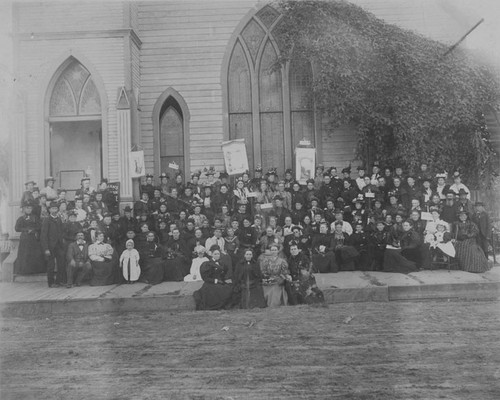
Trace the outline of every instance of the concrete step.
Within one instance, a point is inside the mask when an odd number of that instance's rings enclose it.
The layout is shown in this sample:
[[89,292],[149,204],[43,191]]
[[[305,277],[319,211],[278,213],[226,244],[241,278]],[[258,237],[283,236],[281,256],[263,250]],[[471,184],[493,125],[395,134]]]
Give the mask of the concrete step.
[[[0,283],[0,314],[7,316],[100,313],[138,311],[193,310],[195,306],[192,292],[201,288],[202,282],[164,282],[154,286],[138,282],[132,285],[125,284],[94,287],[86,286],[67,288],[48,288],[45,279],[43,282],[9,283]],[[317,285],[323,292],[327,303],[364,302],[411,301],[434,300],[467,299],[471,300],[488,299],[500,300],[500,267],[495,267],[486,273],[476,274],[459,271],[436,270],[432,271],[421,271],[406,275],[402,274],[366,271],[341,272],[333,274],[316,274]]]
[[22,275],[14,275],[14,282],[21,283],[43,282],[46,283],[47,281],[47,274],[43,273],[45,274]]

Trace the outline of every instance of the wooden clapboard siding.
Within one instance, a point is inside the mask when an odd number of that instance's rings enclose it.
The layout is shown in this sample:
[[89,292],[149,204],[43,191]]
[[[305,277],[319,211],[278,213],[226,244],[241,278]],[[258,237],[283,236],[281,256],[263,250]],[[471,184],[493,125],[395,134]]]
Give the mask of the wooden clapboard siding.
[[221,148],[222,134],[222,108],[221,77],[222,61],[230,38],[239,22],[255,3],[254,1],[213,1],[207,2],[191,1],[139,3],[139,31],[142,42],[141,55],[141,94],[140,98],[142,143],[145,149],[146,169],[154,171],[154,146],[152,115],[153,107],[161,93],[169,87],[177,90],[186,102],[190,113],[190,169],[195,170],[213,165],[218,169],[223,168],[223,158]]
[[[14,29],[24,37],[16,49],[16,72],[19,84],[26,94],[26,117],[28,176],[40,182],[44,172],[40,170],[44,144],[41,96],[40,82],[55,71],[54,62],[71,49],[91,62],[103,81],[109,103],[106,124],[108,135],[108,153],[103,157],[108,167],[108,179],[118,179],[118,145],[116,111],[115,106],[118,88],[130,81],[133,88],[139,89],[139,122],[147,169],[152,172],[155,164],[152,113],[156,101],[167,88],[172,87],[184,98],[190,111],[189,148],[191,170],[202,168],[209,164],[222,169],[223,161],[220,143],[223,138],[223,100],[221,75],[224,56],[237,27],[249,11],[265,4],[256,0],[228,0],[220,1],[185,0],[178,1],[124,2],[115,1],[97,2],[16,2],[13,7],[15,18]],[[350,0],[386,21],[444,42],[453,42],[465,32],[463,24],[456,21],[439,2],[432,0]],[[357,136],[352,128],[344,127],[336,130],[323,129],[318,144],[318,158],[326,164],[342,166],[353,160]],[[103,37],[102,31],[133,28],[142,42],[142,46],[122,38]],[[78,37],[78,33],[100,32],[100,37]],[[57,32],[71,33],[72,38],[49,36]],[[37,33],[42,34],[43,40],[38,40]],[[27,39],[32,32],[35,40]]]
[[114,1],[94,2],[59,1],[55,2],[47,2],[16,2],[15,7],[19,10],[18,17],[18,28],[20,32],[36,33],[41,32],[52,32],[105,30],[118,29],[123,28],[123,6],[121,2]]
[[134,89],[140,89],[141,76],[140,61],[140,50],[136,44],[132,41],[130,41],[131,63],[132,85]]
[[339,171],[344,167],[350,164],[357,165],[361,162],[357,160],[355,152],[357,144],[358,136],[354,127],[346,125],[333,129],[327,127],[323,132],[321,139],[321,143],[318,149],[318,157],[325,166],[336,166]]
[[103,124],[107,124],[108,139],[107,141],[108,153],[103,155],[103,162],[107,163],[108,178],[112,180],[118,179],[118,139],[117,135],[116,106],[117,89],[124,84],[123,39],[117,38],[101,39],[79,39],[48,41],[21,41],[19,46],[18,71],[20,80],[33,88],[28,97],[27,109],[33,110],[27,114],[27,140],[28,176],[41,180],[45,172],[40,170],[44,146],[44,126],[39,114],[35,110],[43,109],[44,105],[39,103],[43,94],[39,92],[48,89],[39,87],[40,83],[55,72],[53,62],[66,53],[70,54],[69,49],[73,49],[73,54],[81,54],[92,63],[104,83],[107,97],[109,101],[107,120],[103,120]]

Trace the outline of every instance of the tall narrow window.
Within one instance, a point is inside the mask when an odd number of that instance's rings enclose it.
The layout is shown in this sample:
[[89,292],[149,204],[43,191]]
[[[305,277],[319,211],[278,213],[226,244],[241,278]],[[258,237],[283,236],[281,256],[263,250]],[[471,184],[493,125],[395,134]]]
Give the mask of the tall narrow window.
[[176,163],[182,170],[184,167],[184,127],[182,110],[178,103],[173,97],[169,97],[164,103],[160,112],[160,161],[161,171],[167,171],[169,163]]
[[290,97],[291,119],[292,141],[292,146],[296,147],[300,140],[304,138],[310,141],[313,145],[315,144],[314,123],[314,117],[312,95],[311,91],[312,83],[312,71],[310,63],[306,61],[297,61],[295,60],[291,62],[289,75],[290,77]]
[[253,141],[252,118],[251,90],[250,75],[249,67],[241,44],[238,42],[233,51],[229,67],[228,81],[229,101],[229,123],[230,139],[245,139],[247,153],[249,160],[249,167],[253,169]]
[[270,40],[268,41],[264,49],[259,72],[260,112],[260,123],[262,166],[266,170],[272,167],[278,168],[281,174],[285,171],[283,124],[283,99],[282,78],[281,69],[276,67],[277,59],[277,54]]

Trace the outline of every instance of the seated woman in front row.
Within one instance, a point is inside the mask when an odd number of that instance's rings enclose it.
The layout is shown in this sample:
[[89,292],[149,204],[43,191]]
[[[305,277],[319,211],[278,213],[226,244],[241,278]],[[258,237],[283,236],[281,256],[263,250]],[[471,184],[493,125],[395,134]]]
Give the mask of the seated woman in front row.
[[291,304],[312,304],[324,302],[324,296],[321,290],[317,286],[313,271],[312,263],[307,255],[303,254],[297,243],[292,243],[290,246],[290,251],[291,255],[289,259],[289,267],[292,278],[291,289],[291,295],[292,299],[289,299]]
[[206,250],[204,246],[196,246],[194,250],[198,256],[193,259],[191,265],[190,269],[190,273],[184,277],[184,281],[187,282],[201,281],[202,279],[200,272],[201,265],[205,262],[210,260],[206,256]]
[[264,296],[269,307],[274,307],[288,304],[288,297],[285,286],[286,281],[290,282],[291,278],[287,262],[283,259],[279,257],[279,245],[273,243],[269,247],[268,252],[259,256],[259,263],[263,278],[263,286]]
[[111,245],[104,242],[105,236],[103,232],[100,231],[96,233],[96,242],[89,246],[89,257],[91,261],[92,269],[92,276],[90,282],[90,286],[101,286],[114,284],[118,283],[119,277],[118,258]]
[[203,263],[200,268],[200,275],[204,282],[201,288],[193,293],[194,298],[197,310],[214,310],[231,308],[234,302],[233,298],[233,287],[230,280],[227,278],[228,274],[228,267],[220,262],[221,251],[216,249],[211,252],[211,260]]
[[254,254],[251,249],[247,249],[244,254],[244,258],[241,262],[237,264],[234,274],[234,285],[236,293],[239,294],[240,300],[240,308],[244,309],[253,308],[263,308],[267,306],[262,286],[262,273],[259,266],[254,259]]
[[163,280],[165,260],[163,258],[163,249],[157,242],[155,232],[148,231],[146,237],[146,241],[140,245],[138,249],[140,256],[140,266],[141,268],[140,281],[152,285],[160,284]]
[[419,235],[413,229],[411,221],[409,220],[403,222],[402,226],[403,232],[398,241],[393,235],[389,235],[388,240],[388,244],[385,250],[383,268],[384,272],[410,273],[418,271],[417,264],[420,259],[420,247],[421,241]]

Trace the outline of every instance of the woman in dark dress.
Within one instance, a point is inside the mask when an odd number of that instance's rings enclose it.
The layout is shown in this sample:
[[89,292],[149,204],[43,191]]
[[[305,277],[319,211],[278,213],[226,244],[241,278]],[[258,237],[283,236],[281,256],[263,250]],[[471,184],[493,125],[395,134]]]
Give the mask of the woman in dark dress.
[[376,230],[371,235],[369,239],[369,252],[372,263],[371,270],[376,271],[383,271],[383,263],[385,250],[388,242],[388,233],[385,228],[386,228],[385,224],[383,220],[378,220],[376,223]]
[[169,238],[165,246],[165,250],[164,277],[164,281],[183,281],[185,276],[189,274],[191,262],[191,254],[187,243],[181,236],[178,228],[174,228],[172,231],[172,237]]
[[233,287],[226,278],[227,272],[227,267],[220,263],[220,251],[215,249],[212,253],[212,260],[203,263],[200,268],[200,273],[204,282],[201,288],[193,293],[194,298],[196,305],[196,310],[216,310],[226,308],[230,308],[233,302]]
[[420,257],[419,253],[420,239],[419,235],[414,231],[410,220],[408,220],[403,222],[402,226],[403,232],[399,241],[395,241],[393,236],[388,237],[389,242],[384,255],[384,272],[409,273],[418,271],[417,264]]
[[370,256],[368,248],[369,235],[363,231],[363,223],[360,221],[355,224],[355,230],[353,234],[348,238],[348,244],[354,247],[358,251],[359,255],[355,262],[357,270],[365,271],[370,270],[372,265]]
[[324,296],[321,290],[317,286],[315,278],[313,274],[311,261],[307,255],[303,254],[297,243],[292,243],[290,247],[289,269],[292,279],[289,300],[289,304],[312,304],[324,302]]
[[236,267],[234,275],[234,284],[235,290],[240,296],[240,308],[244,309],[253,308],[263,308],[267,306],[262,286],[262,274],[259,265],[255,262],[253,252],[249,249],[244,252],[244,258]]
[[24,215],[18,218],[15,227],[16,232],[21,232],[17,258],[14,263],[14,270],[15,274],[36,274],[46,272],[46,268],[42,249],[39,240],[41,225],[40,218],[33,214],[34,200],[28,200],[23,207]]
[[140,256],[140,264],[141,270],[140,281],[149,284],[153,285],[161,283],[163,280],[164,271],[163,248],[156,242],[156,238],[154,232],[148,232],[146,238],[146,242],[141,244],[138,249]]
[[313,267],[314,271],[321,273],[338,272],[338,265],[336,261],[334,252],[332,251],[331,242],[331,236],[327,233],[328,227],[326,221],[319,226],[320,232],[314,235],[312,241],[312,251],[311,249]]
[[334,222],[334,231],[332,234],[332,247],[335,253],[337,263],[340,271],[351,271],[355,270],[356,266],[356,262],[359,257],[359,253],[354,246],[350,245],[349,240],[349,235],[342,230],[344,224],[340,221]]
[[468,215],[466,211],[461,211],[459,214],[459,220],[455,223],[452,242],[454,243],[456,252],[456,258],[460,267],[464,271],[478,273],[484,272],[490,269],[487,258],[485,257],[484,253],[477,243],[476,238],[479,234],[479,230],[476,224],[468,219]]

